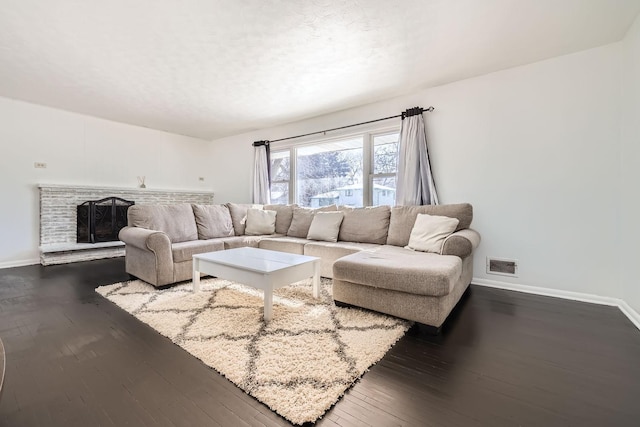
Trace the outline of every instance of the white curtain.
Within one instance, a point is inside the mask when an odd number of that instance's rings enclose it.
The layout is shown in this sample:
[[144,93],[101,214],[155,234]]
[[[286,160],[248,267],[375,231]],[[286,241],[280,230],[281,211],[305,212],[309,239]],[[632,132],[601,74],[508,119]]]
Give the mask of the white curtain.
[[396,194],[396,205],[417,205],[438,204],[438,199],[429,161],[424,121],[420,108],[420,113],[406,117],[402,121],[399,143],[399,149]]
[[253,203],[260,204],[270,204],[270,191],[269,168],[268,144],[263,143],[259,145],[254,144],[254,171],[253,194]]

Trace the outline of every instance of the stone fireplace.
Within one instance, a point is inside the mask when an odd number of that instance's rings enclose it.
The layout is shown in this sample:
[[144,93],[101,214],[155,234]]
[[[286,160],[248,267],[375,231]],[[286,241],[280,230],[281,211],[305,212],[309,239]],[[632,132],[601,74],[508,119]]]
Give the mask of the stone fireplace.
[[78,242],[77,230],[78,206],[87,201],[103,199],[113,197],[140,204],[163,204],[186,203],[209,204],[213,203],[214,191],[200,190],[184,190],[79,186],[39,184],[40,218],[40,259],[42,265],[60,264],[81,261],[124,256],[124,243],[118,240],[112,241],[99,241],[95,243]]
[[127,225],[127,212],[130,206],[136,203],[117,197],[109,197],[104,199],[87,201],[77,206],[77,223],[76,243],[95,243],[113,241],[118,241],[118,233],[123,227]]

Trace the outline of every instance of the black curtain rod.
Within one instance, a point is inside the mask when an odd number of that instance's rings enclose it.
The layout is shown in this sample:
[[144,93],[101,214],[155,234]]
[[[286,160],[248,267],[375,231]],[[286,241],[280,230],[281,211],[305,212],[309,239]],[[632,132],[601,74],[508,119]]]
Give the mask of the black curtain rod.
[[401,114],[378,119],[368,121],[344,126],[325,130],[321,131],[314,132],[268,141],[258,141],[254,143],[255,147],[257,142],[259,146],[260,145],[264,145],[265,142],[271,143],[289,140],[313,135],[322,134],[326,134],[326,132],[329,132],[353,127],[377,122],[391,119],[400,117],[403,119],[407,117],[425,112],[433,112],[435,107],[431,106],[425,109],[417,107],[409,109]]

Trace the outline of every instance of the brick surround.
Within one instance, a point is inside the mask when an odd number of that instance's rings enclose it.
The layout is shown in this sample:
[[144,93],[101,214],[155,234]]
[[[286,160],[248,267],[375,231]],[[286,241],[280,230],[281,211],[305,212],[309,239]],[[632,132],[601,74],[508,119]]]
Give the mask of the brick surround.
[[209,204],[213,203],[214,192],[210,191],[198,190],[172,190],[81,186],[55,185],[39,184],[40,204],[40,259],[42,265],[58,264],[97,259],[124,256],[124,242],[110,242],[91,244],[76,244],[76,206],[88,200],[95,200],[113,196],[133,201],[137,204],[161,204],[190,203]]

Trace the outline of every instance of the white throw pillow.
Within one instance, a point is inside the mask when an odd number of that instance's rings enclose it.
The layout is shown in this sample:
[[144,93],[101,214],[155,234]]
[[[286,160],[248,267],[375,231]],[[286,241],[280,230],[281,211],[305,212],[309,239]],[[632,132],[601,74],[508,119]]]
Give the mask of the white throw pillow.
[[409,242],[406,248],[408,249],[426,252],[441,253],[443,244],[446,238],[455,231],[459,223],[459,219],[442,216],[437,216],[426,214],[418,214],[413,228],[411,232]]
[[332,242],[336,242],[344,216],[343,212],[317,212],[314,216],[307,235],[307,239],[314,240],[318,240]]
[[250,208],[247,210],[245,234],[248,235],[259,235],[274,234],[275,230],[275,225],[277,212],[275,211]]

